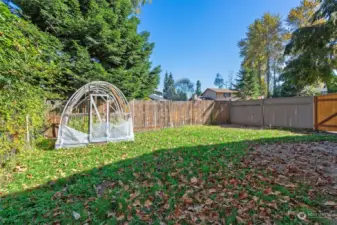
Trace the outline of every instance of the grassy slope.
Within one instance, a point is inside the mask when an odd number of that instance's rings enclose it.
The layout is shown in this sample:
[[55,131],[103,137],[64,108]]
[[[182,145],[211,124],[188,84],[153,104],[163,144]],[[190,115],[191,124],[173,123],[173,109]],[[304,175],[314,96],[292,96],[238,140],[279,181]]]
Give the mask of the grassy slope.
[[[305,186],[294,190],[276,185],[271,181],[257,178],[273,176],[265,171],[256,171],[239,162],[245,153],[251,141],[258,142],[325,140],[335,138],[330,136],[304,135],[278,130],[260,130],[226,129],[217,127],[195,126],[189,127],[136,134],[136,142],[111,144],[78,149],[60,150],[43,150],[33,151],[29,154],[19,156],[17,160],[16,172],[6,174],[6,183],[0,187],[0,192],[3,197],[0,201],[0,223],[19,224],[27,223],[38,224],[49,222],[65,224],[77,223],[108,224],[118,224],[124,222],[131,224],[151,223],[158,224],[161,220],[173,224],[178,221],[182,224],[187,223],[211,223],[217,220],[228,223],[250,221],[254,223],[266,221],[270,218],[281,223],[296,222],[297,218],[289,215],[288,211],[312,211],[320,199],[307,199]],[[104,194],[98,197],[96,188],[105,181]],[[287,201],[288,196],[302,203],[300,207]],[[248,211],[240,212],[249,202],[253,205]],[[74,219],[73,212],[80,213],[80,219]],[[267,191],[271,186],[273,192]],[[202,204],[203,211],[198,210]],[[186,213],[189,209],[193,213]],[[243,218],[237,216],[243,214]]]

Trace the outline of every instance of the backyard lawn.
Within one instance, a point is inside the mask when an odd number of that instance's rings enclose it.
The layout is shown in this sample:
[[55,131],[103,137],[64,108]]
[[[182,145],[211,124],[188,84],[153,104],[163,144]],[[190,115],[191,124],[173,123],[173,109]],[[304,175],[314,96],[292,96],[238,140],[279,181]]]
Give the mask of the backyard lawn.
[[336,197],[309,185],[281,174],[267,165],[256,165],[256,155],[252,156],[260,144],[271,147],[267,151],[273,151],[275,146],[285,143],[303,143],[337,141],[336,136],[321,134],[292,132],[285,130],[263,130],[226,128],[209,126],[192,126],[181,128],[172,128],[135,134],[137,141],[133,142],[91,146],[86,148],[54,150],[46,142],[39,145],[39,149],[18,156],[15,162],[8,165],[3,169],[0,190],[0,224],[181,224],[257,224],[275,222],[283,224],[315,223],[319,224],[332,222],[332,214],[336,209]]

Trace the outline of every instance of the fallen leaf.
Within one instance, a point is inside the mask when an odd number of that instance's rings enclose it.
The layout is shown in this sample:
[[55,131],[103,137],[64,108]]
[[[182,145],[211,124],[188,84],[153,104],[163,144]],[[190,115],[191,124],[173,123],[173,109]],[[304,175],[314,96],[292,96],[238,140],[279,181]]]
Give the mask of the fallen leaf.
[[190,198],[186,196],[187,197],[183,197],[183,201],[185,205],[189,205],[193,203],[193,200]]
[[80,214],[74,211],[72,213],[75,220],[81,219],[79,218],[81,217]]
[[206,205],[210,205],[214,202],[210,199],[207,199],[205,202]]
[[198,179],[196,177],[192,177],[190,180],[191,183],[193,184],[197,184],[198,183]]
[[137,201],[136,199],[132,205],[136,207],[139,206],[141,206],[141,204],[139,200],[137,198]]
[[240,200],[245,199],[249,196],[248,195],[246,192],[243,191],[239,193],[239,198]]
[[54,192],[56,193],[52,196],[52,200],[54,200],[61,197],[62,195],[62,193],[58,191],[59,192]]
[[149,208],[152,204],[152,202],[148,199],[147,199],[144,204],[145,207]]
[[270,187],[266,189],[263,191],[263,194],[268,195],[272,193],[272,188]]
[[326,206],[337,206],[337,203],[333,201],[327,201],[323,204]]
[[125,214],[119,214],[121,215],[117,216],[117,220],[119,221],[123,220],[125,216],[123,215]]
[[238,223],[245,223],[243,219],[241,217],[237,216],[236,215],[236,219]]
[[108,218],[115,217],[116,213],[111,211],[110,210],[107,214],[107,216]]

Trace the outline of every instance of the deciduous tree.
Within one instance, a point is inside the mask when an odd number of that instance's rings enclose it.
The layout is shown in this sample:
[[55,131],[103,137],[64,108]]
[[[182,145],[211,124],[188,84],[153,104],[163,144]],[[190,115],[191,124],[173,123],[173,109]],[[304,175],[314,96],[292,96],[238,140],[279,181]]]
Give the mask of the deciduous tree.
[[214,81],[214,85],[218,87],[219,88],[223,88],[224,86],[224,80],[221,74],[219,72],[218,74],[217,72],[216,77]]

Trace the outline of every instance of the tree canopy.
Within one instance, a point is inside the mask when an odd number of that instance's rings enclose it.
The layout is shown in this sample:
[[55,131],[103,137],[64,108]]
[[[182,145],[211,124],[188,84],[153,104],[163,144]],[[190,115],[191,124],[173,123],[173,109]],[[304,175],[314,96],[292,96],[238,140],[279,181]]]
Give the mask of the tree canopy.
[[217,72],[216,77],[214,81],[214,85],[218,87],[219,88],[223,88],[225,84],[223,76],[219,73],[218,74]]
[[94,80],[101,80],[111,82],[120,88],[127,97],[132,98],[141,98],[149,95],[157,87],[159,80],[160,67],[153,68],[149,59],[155,44],[148,42],[149,34],[148,32],[137,33],[137,28],[140,20],[134,15],[134,4],[145,2],[141,1],[117,0],[113,1],[105,0],[71,0],[67,1],[59,0],[52,1],[46,0],[34,0],[30,1],[16,0],[15,2],[20,6],[23,11],[24,16],[43,31],[49,33],[60,41],[62,45],[61,54],[65,54],[69,56],[70,62],[64,74],[65,79],[60,81],[62,86],[69,87],[71,91],[88,82]]
[[196,89],[195,93],[198,97],[199,96],[202,94],[201,86],[201,83],[199,79],[196,83]]
[[274,75],[274,83],[276,79],[276,74],[280,67],[283,61],[282,52],[284,34],[285,34],[280,17],[269,13],[265,13],[261,18],[257,19],[249,26],[248,31],[245,38],[239,41],[238,45],[240,49],[240,54],[243,59],[242,66],[244,68],[248,68],[257,71],[260,89],[261,93],[263,90],[263,85],[262,81],[265,80],[267,87],[267,92],[262,94],[267,96],[271,96],[271,87],[272,75]]
[[[288,96],[301,95],[311,93],[312,87],[322,86],[322,83],[327,85],[330,91],[335,90],[336,78],[332,73],[337,67],[336,48],[337,50],[337,23],[336,19],[337,3],[335,0],[302,0],[299,5],[291,10],[286,20],[287,26],[284,26],[279,16],[267,13],[261,18],[256,19],[249,27],[245,38],[238,42],[242,59],[242,68],[253,70],[257,72],[259,81],[260,93],[270,97],[273,89],[273,96]],[[267,85],[267,93],[263,93],[264,85]]]

